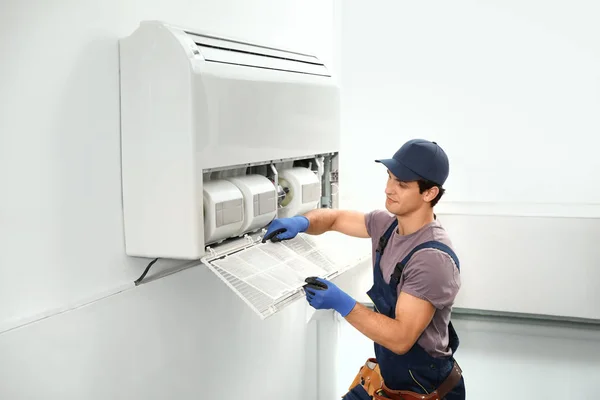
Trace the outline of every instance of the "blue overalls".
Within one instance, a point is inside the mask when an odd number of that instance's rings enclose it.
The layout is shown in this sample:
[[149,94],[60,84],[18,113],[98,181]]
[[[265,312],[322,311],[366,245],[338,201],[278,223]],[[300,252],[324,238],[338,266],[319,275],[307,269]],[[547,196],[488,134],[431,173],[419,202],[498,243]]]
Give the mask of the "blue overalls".
[[[454,361],[452,356],[444,358],[435,358],[430,355],[416,342],[406,354],[398,355],[375,342],[375,355],[380,367],[380,372],[387,387],[393,390],[407,390],[422,394],[427,394],[432,392],[441,384],[451,371]],[[436,241],[432,241],[421,244],[414,248],[396,267],[388,285],[385,281],[380,266],[380,261],[388,241],[399,221],[395,220],[380,239],[377,249],[374,270],[374,285],[367,293],[373,302],[376,311],[391,318],[395,318],[395,307],[397,300],[397,286],[400,280],[402,270],[415,252],[424,248],[436,248],[449,254],[459,269],[459,262],[457,256],[448,246]],[[452,391],[446,395],[445,400],[462,400],[466,397],[463,377]],[[349,400],[371,399],[359,384],[343,398]],[[459,338],[450,321],[449,328],[449,345],[454,355],[459,345]]]

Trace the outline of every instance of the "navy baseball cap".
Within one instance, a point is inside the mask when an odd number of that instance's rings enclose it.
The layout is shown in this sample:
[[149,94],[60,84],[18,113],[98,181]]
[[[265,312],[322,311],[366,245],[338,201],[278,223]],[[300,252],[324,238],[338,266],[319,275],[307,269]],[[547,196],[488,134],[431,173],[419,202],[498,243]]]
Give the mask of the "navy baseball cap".
[[412,139],[405,143],[394,155],[391,159],[374,160],[385,165],[392,174],[401,181],[414,181],[422,179],[430,181],[441,186],[444,184],[449,174],[449,163],[447,155],[444,151],[436,142],[420,139]]

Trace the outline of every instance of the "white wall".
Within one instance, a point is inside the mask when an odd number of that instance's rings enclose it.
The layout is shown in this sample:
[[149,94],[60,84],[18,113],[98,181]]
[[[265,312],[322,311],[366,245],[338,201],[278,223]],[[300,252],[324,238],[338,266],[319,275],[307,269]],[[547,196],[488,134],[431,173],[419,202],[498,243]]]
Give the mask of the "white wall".
[[[74,399],[139,398],[210,398],[224,389],[241,398],[265,398],[254,385],[268,376],[272,398],[286,386],[292,399],[313,397],[314,385],[304,386],[305,368],[309,368],[308,383],[316,379],[310,353],[305,355],[306,344],[315,339],[315,328],[306,324],[306,304],[299,302],[281,315],[263,323],[217,279],[204,269],[189,270],[135,289],[132,285],[149,260],[128,258],[124,254],[121,210],[117,39],[132,32],[141,20],[156,19],[215,33],[316,54],[330,64],[334,57],[334,1],[314,0],[299,2],[285,0],[153,1],[140,2],[129,0],[58,2],[8,0],[0,3],[0,187],[0,360],[0,397],[13,399],[38,398]],[[152,270],[158,271],[176,264],[159,261]]]
[[[306,324],[307,310],[304,302],[296,302],[284,311],[262,321],[231,291],[225,289],[219,279],[206,268],[195,267],[80,308],[0,335],[0,379],[0,397],[4,399],[184,399],[235,398],[254,399],[275,398],[289,390],[288,398],[299,400],[316,397],[317,367],[316,359],[317,327],[314,322]],[[271,384],[258,385],[266,380]]]
[[[600,121],[596,116],[600,101],[599,93],[600,47],[596,39],[600,33],[596,19],[600,6],[595,0],[576,0],[568,3],[533,0],[480,2],[471,0],[416,2],[396,2],[388,0],[372,3],[345,1],[343,11],[343,58],[345,129],[353,140],[362,139],[361,158],[367,159],[391,153],[403,139],[416,136],[435,138],[447,151],[451,159],[448,200],[455,202],[586,204],[600,204],[600,189],[592,185],[594,172],[600,168],[595,152],[600,141],[597,137]],[[389,148],[370,145],[373,140],[385,137],[395,139]],[[364,182],[365,189],[381,191],[381,181]],[[380,169],[370,163],[367,176]]]

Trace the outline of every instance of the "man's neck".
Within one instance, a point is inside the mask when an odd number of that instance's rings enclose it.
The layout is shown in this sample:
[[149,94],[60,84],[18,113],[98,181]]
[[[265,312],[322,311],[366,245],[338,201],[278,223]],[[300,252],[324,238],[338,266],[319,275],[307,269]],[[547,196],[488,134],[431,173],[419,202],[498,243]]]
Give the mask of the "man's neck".
[[422,212],[419,210],[411,214],[402,216],[397,216],[398,221],[398,225],[397,232],[401,235],[409,235],[416,232],[423,227],[428,224],[435,220],[433,210],[427,210]]

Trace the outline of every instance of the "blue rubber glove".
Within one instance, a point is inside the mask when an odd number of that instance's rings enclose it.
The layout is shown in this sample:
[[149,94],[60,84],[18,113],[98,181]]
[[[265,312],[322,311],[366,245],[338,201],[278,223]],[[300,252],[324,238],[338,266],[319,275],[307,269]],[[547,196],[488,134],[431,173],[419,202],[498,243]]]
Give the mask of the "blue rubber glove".
[[278,242],[282,240],[293,239],[298,233],[307,231],[309,224],[309,220],[303,216],[296,216],[289,218],[282,218],[273,220],[269,226],[267,231],[262,241],[262,244],[269,240],[273,242]]
[[340,289],[336,285],[329,281],[316,277],[310,277],[305,280],[308,283],[304,287],[308,303],[316,309],[333,309],[340,313],[344,318],[348,315],[356,305],[356,301],[350,296]]

